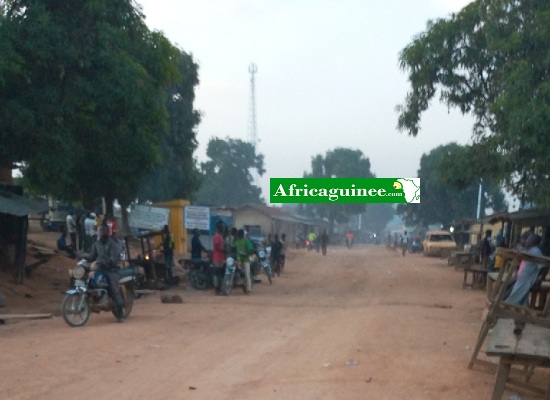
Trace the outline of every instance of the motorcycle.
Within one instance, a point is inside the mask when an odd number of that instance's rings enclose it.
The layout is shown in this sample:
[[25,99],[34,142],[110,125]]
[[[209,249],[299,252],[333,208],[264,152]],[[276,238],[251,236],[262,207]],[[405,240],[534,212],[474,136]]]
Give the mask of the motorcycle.
[[[66,294],[61,303],[61,313],[64,320],[70,327],[80,327],[86,324],[90,316],[90,312],[98,313],[102,311],[111,311],[116,318],[117,316],[116,304],[108,292],[109,283],[107,275],[101,271],[97,270],[96,263],[91,263],[84,259],[79,261],[76,267],[70,271],[71,278],[74,279],[74,288],[66,291]],[[135,295],[135,286],[137,282],[138,270],[134,267],[130,267],[117,270],[119,277],[120,292],[124,303],[123,312],[123,320],[129,316],[133,306],[133,302]]]
[[192,287],[197,290],[206,290],[213,287],[213,270],[212,265],[209,261],[201,260],[180,260],[180,264],[186,272],[187,276],[187,281],[191,283]]
[[[257,252],[257,258],[254,262],[255,267],[258,266],[261,268],[268,278],[270,284],[272,284],[272,277],[273,275],[268,256],[269,258],[270,247],[264,248],[260,247]],[[254,268],[257,276],[261,271],[256,271],[257,268]],[[251,265],[251,271],[252,269],[252,263]]]
[[[227,257],[225,267],[225,272],[222,284],[221,292],[225,295],[229,295],[234,287],[241,287],[246,293],[246,278],[245,271],[241,267],[239,263],[237,263],[233,257]],[[251,266],[251,284],[255,283],[252,274],[252,264]]]

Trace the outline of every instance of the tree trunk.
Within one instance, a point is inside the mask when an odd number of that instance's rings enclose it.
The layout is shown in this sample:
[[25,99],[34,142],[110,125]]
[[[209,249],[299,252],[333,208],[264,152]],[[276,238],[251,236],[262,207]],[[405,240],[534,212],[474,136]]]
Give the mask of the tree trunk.
[[114,198],[112,195],[106,195],[105,198],[105,211],[106,215],[109,215],[114,216],[113,208]]
[[119,200],[119,201],[121,208],[121,212],[122,220],[119,225],[119,230],[122,230],[122,235],[126,235],[130,233],[131,233],[131,231],[129,225],[128,214],[127,209],[129,205],[129,203],[124,201]]
[[0,183],[4,183],[9,185],[13,185],[12,170],[12,165],[10,164],[8,165],[0,165]]

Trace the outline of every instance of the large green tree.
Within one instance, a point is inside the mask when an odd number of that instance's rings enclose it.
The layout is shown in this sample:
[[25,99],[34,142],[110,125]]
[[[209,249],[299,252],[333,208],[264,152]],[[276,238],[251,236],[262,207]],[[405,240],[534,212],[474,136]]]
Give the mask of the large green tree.
[[249,203],[264,203],[261,194],[261,188],[255,185],[253,174],[255,170],[261,177],[264,172],[264,158],[262,154],[257,154],[254,145],[238,139],[229,139],[211,138],[208,144],[206,154],[209,160],[201,163],[202,177],[202,184],[196,195],[196,203],[211,206],[238,206]]
[[[327,151],[325,155],[318,155],[312,158],[311,167],[311,173],[304,173],[304,178],[370,178],[374,177],[370,169],[370,162],[360,150],[345,148],[337,148],[333,150]],[[307,204],[305,207],[307,214],[328,219],[331,231],[335,222],[343,223],[347,222],[350,215],[362,213],[365,209],[365,204]]]
[[124,204],[130,201],[136,193],[143,176],[151,172],[160,161],[161,134],[167,129],[167,112],[165,102],[165,87],[181,78],[177,65],[179,52],[161,33],[149,31],[138,6],[131,0],[80,0],[70,1],[21,0],[2,2],[6,8],[0,24],[0,42],[8,51],[8,61],[0,65],[0,153],[5,164],[21,162],[28,182],[52,195],[69,200],[82,200],[85,206],[91,204],[94,198],[105,196],[108,208],[116,197]]
[[198,73],[198,65],[193,61],[192,56],[182,51],[179,55],[178,60],[179,71],[182,79],[170,85],[166,92],[166,103],[169,116],[169,128],[166,135],[162,135],[162,162],[142,183],[138,195],[140,199],[155,201],[190,198],[200,185],[200,174],[193,156],[198,144],[196,138],[195,128],[200,122],[200,113],[193,107],[195,96],[194,87],[199,84]]
[[472,152],[480,157],[469,161],[482,169],[489,158],[492,162],[491,177],[504,180],[513,192],[526,200],[535,201],[539,207],[550,207],[550,189],[548,185],[550,158],[550,136],[548,130],[550,117],[550,2],[535,0],[475,0],[459,12],[447,18],[429,22],[426,31],[417,36],[400,54],[400,66],[407,72],[411,87],[404,104],[398,107],[398,128],[414,136],[420,132],[420,118],[438,92],[443,103],[464,113],[471,113],[476,121],[473,132],[474,145],[482,150]]
[[[479,187],[479,179],[467,181],[463,179],[463,170],[467,167],[468,159],[459,157],[467,152],[462,147],[455,143],[441,146],[422,156],[418,173],[421,182],[422,192],[422,201],[417,204],[398,204],[397,213],[402,216],[408,226],[419,226],[423,227],[433,224],[440,224],[446,227],[459,223],[464,218],[477,218]],[[486,181],[482,187],[482,201],[479,209],[491,208],[497,211],[501,211],[505,208],[504,195],[497,184]],[[449,158],[458,162],[453,165],[449,164]]]

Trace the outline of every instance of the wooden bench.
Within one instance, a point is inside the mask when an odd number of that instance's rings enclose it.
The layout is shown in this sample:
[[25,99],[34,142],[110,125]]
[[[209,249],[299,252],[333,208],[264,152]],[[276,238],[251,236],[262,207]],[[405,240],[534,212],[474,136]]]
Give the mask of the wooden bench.
[[[517,388],[527,390],[543,396],[546,400],[550,400],[550,383],[544,388],[536,387],[528,382],[535,367],[550,368],[550,329],[530,324],[526,324],[519,334],[513,333],[517,328],[513,319],[499,319],[493,330],[486,352],[488,356],[500,357],[492,396],[492,400],[501,400],[507,383]],[[523,367],[525,371],[529,371],[524,380],[509,376],[515,365]]]

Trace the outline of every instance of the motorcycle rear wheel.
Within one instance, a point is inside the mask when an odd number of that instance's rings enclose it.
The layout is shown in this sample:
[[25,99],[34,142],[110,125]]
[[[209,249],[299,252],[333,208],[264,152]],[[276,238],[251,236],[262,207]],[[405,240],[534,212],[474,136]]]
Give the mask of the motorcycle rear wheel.
[[222,293],[227,296],[231,293],[232,288],[233,284],[233,274],[226,274],[224,277],[221,289]]
[[70,327],[80,327],[86,324],[90,315],[90,306],[84,293],[78,293],[76,294],[67,294],[63,299],[61,305],[61,313],[64,320]]
[[191,284],[196,290],[206,290],[208,285],[208,282],[205,275],[202,272],[198,271],[190,271],[189,276]]
[[[126,288],[122,286],[120,288],[121,294],[124,302],[123,313],[123,317],[121,318],[125,319],[129,316],[132,310],[133,306],[133,301],[135,296],[134,292],[132,288]],[[115,317],[116,318],[118,317],[116,307],[112,309],[112,313]]]

